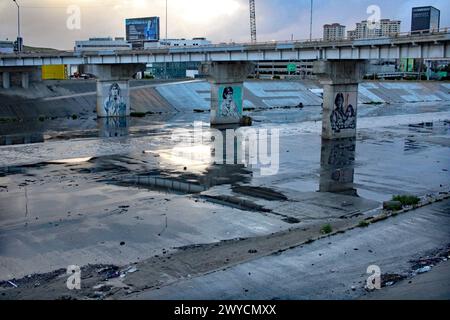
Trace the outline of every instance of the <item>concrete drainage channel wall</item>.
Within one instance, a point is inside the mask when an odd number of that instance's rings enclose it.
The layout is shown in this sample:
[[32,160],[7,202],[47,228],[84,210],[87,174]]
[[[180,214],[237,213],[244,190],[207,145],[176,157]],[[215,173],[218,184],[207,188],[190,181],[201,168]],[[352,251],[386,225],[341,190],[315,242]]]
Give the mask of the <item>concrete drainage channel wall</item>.
[[[94,81],[60,81],[52,82],[33,83],[28,90],[14,88],[10,90],[0,89],[0,119],[16,118],[65,117],[76,115],[80,117],[92,117],[95,113],[96,97]],[[132,105],[132,112],[155,114],[165,113],[188,112],[195,110],[209,111],[210,97],[210,85],[205,81],[170,83],[160,84],[153,82],[138,82],[132,83],[131,101]],[[300,102],[307,106],[319,106],[323,103],[318,93],[321,87],[319,83],[312,81],[250,81],[245,83],[244,90],[244,108],[248,110],[293,107],[297,106]],[[359,92],[359,104],[392,104],[430,102],[450,102],[450,83],[444,82],[367,82],[360,85]]]

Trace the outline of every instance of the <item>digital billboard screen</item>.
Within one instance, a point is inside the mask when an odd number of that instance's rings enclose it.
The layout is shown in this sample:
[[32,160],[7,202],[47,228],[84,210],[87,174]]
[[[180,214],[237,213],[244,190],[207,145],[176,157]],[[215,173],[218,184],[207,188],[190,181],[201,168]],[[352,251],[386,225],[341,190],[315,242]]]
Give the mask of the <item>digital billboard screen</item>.
[[126,19],[126,35],[127,41],[158,41],[160,38],[160,22],[159,17],[147,17],[145,18],[140,18]]

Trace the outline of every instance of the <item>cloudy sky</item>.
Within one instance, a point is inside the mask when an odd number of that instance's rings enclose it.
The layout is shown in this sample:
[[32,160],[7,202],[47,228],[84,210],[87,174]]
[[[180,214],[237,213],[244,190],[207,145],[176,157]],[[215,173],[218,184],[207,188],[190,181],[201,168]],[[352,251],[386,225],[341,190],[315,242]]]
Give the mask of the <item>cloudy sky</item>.
[[[65,49],[72,49],[74,41],[91,37],[110,36],[125,36],[124,18],[132,17],[161,16],[161,37],[165,35],[165,0],[18,0],[21,6],[22,34],[27,45]],[[188,38],[204,36],[216,42],[225,42],[232,41],[239,42],[250,41],[248,0],[168,0],[168,32],[169,38]],[[348,30],[354,28],[355,23],[368,18],[367,8],[371,5],[378,5],[381,10],[381,18],[400,19],[402,23],[402,31],[409,31],[412,6],[433,5],[441,10],[441,27],[450,27],[450,1],[442,0],[314,0],[314,20],[313,33],[314,37],[321,37],[323,24],[337,22],[346,25]],[[257,14],[258,41],[283,40],[290,39],[293,35],[295,39],[305,39],[309,37],[309,16],[310,0],[256,0]],[[17,32],[17,9],[12,0],[0,0],[0,40],[15,39]],[[78,5],[81,13],[81,28],[73,30],[67,29],[67,21],[69,17],[67,10],[70,5]]]

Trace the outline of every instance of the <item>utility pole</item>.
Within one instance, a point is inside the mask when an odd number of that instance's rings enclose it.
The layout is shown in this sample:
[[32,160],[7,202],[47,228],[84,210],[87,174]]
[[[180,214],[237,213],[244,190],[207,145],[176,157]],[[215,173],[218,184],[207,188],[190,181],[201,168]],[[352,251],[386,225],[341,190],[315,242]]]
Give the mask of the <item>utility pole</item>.
[[16,43],[16,51],[20,53],[21,52],[23,51],[23,40],[21,36],[20,21],[20,7],[17,1],[18,0],[14,0],[12,1],[16,4],[18,11],[18,35]]
[[[168,43],[168,0],[166,0],[166,19],[165,24],[166,22],[165,31],[165,44],[167,47]],[[167,71],[167,63],[165,60],[164,65],[164,78],[166,79],[168,78]]]
[[313,19],[313,0],[311,0],[311,4],[310,17],[310,41],[312,41],[312,35]]
[[168,0],[166,0],[166,19],[165,34],[165,39],[167,43],[168,35]]
[[256,44],[257,40],[256,19],[256,11],[255,0],[249,0],[250,10],[250,20],[251,38],[251,42]]

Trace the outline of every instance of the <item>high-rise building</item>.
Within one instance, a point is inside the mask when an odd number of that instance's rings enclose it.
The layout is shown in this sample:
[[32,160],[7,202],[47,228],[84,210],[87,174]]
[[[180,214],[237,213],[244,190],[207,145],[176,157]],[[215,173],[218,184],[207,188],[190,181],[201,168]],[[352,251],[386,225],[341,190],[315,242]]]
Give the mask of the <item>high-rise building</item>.
[[382,19],[378,23],[372,26],[369,21],[365,20],[360,22],[356,24],[356,30],[351,30],[347,32],[347,37],[350,39],[360,39],[381,37],[388,36],[392,36],[396,34],[400,33],[401,25],[401,21],[398,20]]
[[347,39],[354,40],[352,39],[356,39],[356,30],[350,30],[348,31],[347,32]]
[[440,11],[434,7],[430,6],[426,6],[422,7],[416,7],[412,8],[412,14],[411,31],[414,32],[421,31],[428,32],[434,30],[438,30],[440,27]]
[[398,20],[382,19],[380,21],[381,36],[392,36],[397,34],[401,32],[401,21]]
[[346,27],[338,23],[334,23],[332,24],[325,24],[323,27],[323,37],[324,41],[330,41],[341,40],[345,38],[345,29]]

